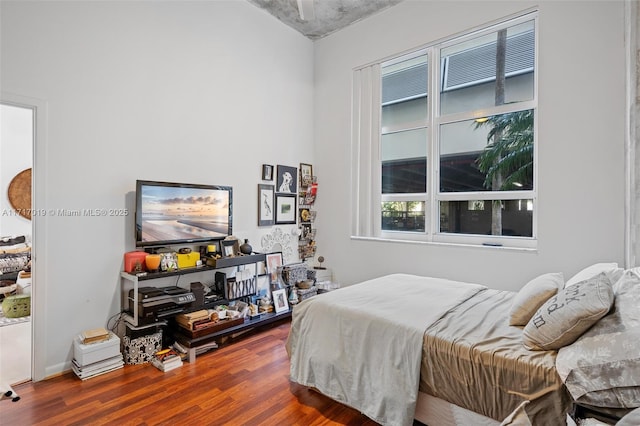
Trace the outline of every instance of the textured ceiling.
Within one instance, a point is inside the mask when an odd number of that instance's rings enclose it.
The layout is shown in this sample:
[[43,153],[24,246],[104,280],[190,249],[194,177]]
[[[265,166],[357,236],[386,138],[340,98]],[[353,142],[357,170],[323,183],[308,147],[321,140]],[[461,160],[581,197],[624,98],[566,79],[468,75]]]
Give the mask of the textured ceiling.
[[[360,20],[399,3],[404,0],[247,0],[252,4],[266,11],[277,18],[285,24],[293,28],[312,40],[316,40]],[[302,20],[298,7],[299,2],[303,4],[304,16]]]

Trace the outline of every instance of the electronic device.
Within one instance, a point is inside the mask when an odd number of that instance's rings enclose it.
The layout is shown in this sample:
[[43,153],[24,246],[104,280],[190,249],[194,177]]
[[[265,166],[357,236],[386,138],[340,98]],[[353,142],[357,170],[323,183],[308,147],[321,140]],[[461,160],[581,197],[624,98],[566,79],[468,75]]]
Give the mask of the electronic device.
[[233,192],[232,187],[226,186],[136,180],[135,233],[137,247],[149,247],[201,242],[220,240],[232,234]]
[[[196,299],[195,295],[188,290],[175,286],[167,287],[138,287],[138,322],[141,324],[149,324],[168,317],[182,312],[192,304]],[[134,306],[132,306],[134,299],[134,291],[132,288],[129,292],[129,308],[132,315],[134,311]]]

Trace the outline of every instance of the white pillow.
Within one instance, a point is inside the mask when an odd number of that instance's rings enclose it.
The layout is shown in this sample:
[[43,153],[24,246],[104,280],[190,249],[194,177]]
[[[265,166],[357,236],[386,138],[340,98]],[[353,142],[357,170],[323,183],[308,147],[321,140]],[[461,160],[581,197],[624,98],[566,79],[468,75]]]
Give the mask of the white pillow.
[[564,284],[564,277],[562,273],[548,273],[539,276],[528,282],[518,293],[513,300],[509,316],[509,325],[516,326],[525,326],[538,309],[550,298],[563,288]]
[[575,284],[593,277],[603,272],[609,272],[614,270],[618,268],[618,263],[596,263],[581,270],[568,280],[567,280],[565,284],[565,288]]
[[601,318],[608,313],[614,303],[614,293],[607,273],[603,272],[597,276],[563,289],[544,303],[541,308],[537,311],[523,330],[523,342],[525,347],[530,350],[555,350],[572,343]]

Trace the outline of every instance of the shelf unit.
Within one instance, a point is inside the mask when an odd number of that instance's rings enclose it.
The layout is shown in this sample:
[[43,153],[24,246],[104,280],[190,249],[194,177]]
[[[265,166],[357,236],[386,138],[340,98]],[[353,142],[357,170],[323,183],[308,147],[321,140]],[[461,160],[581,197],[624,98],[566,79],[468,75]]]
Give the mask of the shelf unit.
[[[178,269],[174,271],[151,273],[146,273],[143,275],[138,275],[125,272],[121,272],[121,285],[122,299],[121,303],[124,320],[133,327],[139,327],[138,320],[138,290],[142,282],[170,277],[210,271],[214,272],[221,269],[240,266],[244,265],[255,264],[254,276],[257,289],[258,266],[258,262],[264,262],[266,257],[265,254],[253,254],[247,255],[216,259],[212,265],[206,265],[199,267]],[[133,312],[128,312],[129,301],[133,306]],[[133,298],[129,298],[128,292],[131,288],[133,291]]]
[[252,319],[246,319],[243,323],[208,334],[197,337],[190,337],[182,333],[178,330],[172,330],[172,335],[175,340],[187,349],[187,358],[188,362],[195,362],[196,350],[201,347],[205,347],[211,344],[216,338],[218,338],[231,335],[242,331],[251,328],[267,325],[274,322],[290,318],[292,314],[292,308],[288,310],[280,313],[269,312],[271,313],[263,313],[260,318]]

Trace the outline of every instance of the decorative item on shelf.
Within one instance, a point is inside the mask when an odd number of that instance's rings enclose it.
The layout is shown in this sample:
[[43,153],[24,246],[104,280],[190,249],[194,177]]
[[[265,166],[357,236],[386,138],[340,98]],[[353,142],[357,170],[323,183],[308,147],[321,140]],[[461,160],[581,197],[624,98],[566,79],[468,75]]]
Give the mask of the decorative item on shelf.
[[283,277],[283,267],[279,265],[276,269],[276,276],[275,280],[271,282],[271,288],[272,292],[276,290],[285,289],[286,287],[286,283]]
[[240,251],[239,248],[239,243],[237,237],[230,236],[225,238],[225,239],[221,241],[221,249],[223,257],[230,257],[238,255]]
[[124,254],[124,271],[130,273],[138,273],[143,272],[147,270],[145,263],[145,259],[149,254],[143,251],[132,251]]
[[288,301],[290,305],[296,305],[299,301],[297,291],[295,286],[292,286],[290,290],[289,297]]
[[161,256],[158,254],[148,254],[145,258],[145,263],[148,270],[148,271],[153,272],[158,272],[160,267],[161,261]]
[[269,281],[272,286],[277,283],[278,277],[278,268],[282,266],[283,262],[283,258],[282,253],[278,252],[279,253],[271,253],[266,255],[266,271],[269,276]]
[[286,265],[282,267],[282,279],[284,283],[287,287],[295,285],[302,281],[306,280],[307,275],[306,273],[307,269],[307,265],[304,263],[298,263],[294,264]]
[[177,254],[174,252],[166,252],[161,254],[160,269],[164,272],[172,272],[178,270],[178,265]]
[[273,310],[273,306],[270,299],[266,295],[262,297],[261,297],[259,301],[259,312],[272,312]]
[[319,264],[318,266],[314,266],[314,269],[323,270],[327,268],[325,267],[323,267],[322,264],[325,260],[326,259],[322,256],[319,256],[317,260],[318,260]]
[[239,249],[242,254],[249,255],[253,252],[252,247],[249,243],[249,239],[245,239],[243,244],[241,245],[240,245]]
[[272,291],[272,293],[275,310],[276,313],[280,313],[288,310],[289,308],[288,302],[286,294],[286,289],[280,289]]

